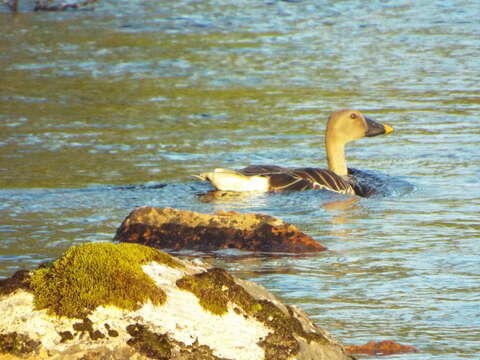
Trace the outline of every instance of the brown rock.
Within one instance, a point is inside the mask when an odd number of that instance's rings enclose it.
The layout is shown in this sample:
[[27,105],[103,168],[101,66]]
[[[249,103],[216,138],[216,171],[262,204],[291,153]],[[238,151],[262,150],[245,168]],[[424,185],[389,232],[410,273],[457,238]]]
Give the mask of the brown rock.
[[9,294],[13,292],[18,289],[22,289],[27,290],[29,289],[28,281],[30,277],[29,271],[25,270],[18,270],[12,277],[5,279],[0,279],[0,296]]
[[141,207],[132,211],[117,230],[115,241],[139,243],[157,248],[178,250],[185,249],[208,251],[226,248],[233,248],[252,251],[277,252],[293,252],[297,253],[322,251],[327,249],[294,226],[274,217],[261,214],[244,214],[236,212],[218,212],[212,215],[169,208]]
[[380,355],[390,355],[406,353],[418,352],[418,349],[412,346],[407,345],[403,345],[390,340],[387,340],[379,342],[372,341],[366,344],[357,346],[353,345],[345,346],[346,352],[350,354],[365,354],[373,356]]

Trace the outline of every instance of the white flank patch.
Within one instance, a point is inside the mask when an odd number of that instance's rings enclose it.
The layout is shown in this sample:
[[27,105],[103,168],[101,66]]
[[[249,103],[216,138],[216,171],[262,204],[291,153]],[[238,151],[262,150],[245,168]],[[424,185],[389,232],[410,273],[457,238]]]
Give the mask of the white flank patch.
[[245,192],[254,191],[265,192],[269,190],[269,178],[262,176],[246,176],[237,172],[225,169],[216,169],[212,172],[204,173],[200,175],[200,176],[210,181],[215,188],[222,191]]

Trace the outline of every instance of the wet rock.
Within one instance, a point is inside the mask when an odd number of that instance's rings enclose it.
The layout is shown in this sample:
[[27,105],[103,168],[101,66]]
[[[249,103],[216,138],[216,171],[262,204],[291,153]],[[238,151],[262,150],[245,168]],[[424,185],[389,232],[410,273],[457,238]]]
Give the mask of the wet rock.
[[18,289],[28,289],[28,280],[30,276],[29,272],[25,270],[19,270],[13,274],[10,278],[4,279],[0,279],[0,296],[9,294],[9,293],[13,292]]
[[403,345],[390,340],[387,340],[379,342],[372,341],[366,344],[357,346],[351,345],[345,347],[346,351],[350,354],[364,354],[372,356],[383,355],[391,355],[407,353],[418,352],[418,349],[412,346],[407,345]]
[[[349,359],[340,343],[324,330],[316,326],[297,308],[285,305],[262,287],[254,283],[236,278],[224,270],[210,267],[202,263],[177,259],[158,250],[138,244],[95,243],[72,247],[60,258],[31,272],[21,272],[21,286],[10,286],[20,282],[9,279],[2,281],[1,285],[9,290],[0,292],[0,358],[83,359],[170,359],[187,360],[316,359],[345,360]],[[147,282],[148,296],[135,297],[130,290],[138,286],[137,282]],[[118,278],[131,280],[116,282],[110,277],[115,272]],[[118,301],[117,297],[129,298],[135,301]],[[158,291],[151,291],[152,283]],[[139,276],[138,269],[145,277]],[[63,302],[61,307],[56,302]]]
[[244,214],[236,212],[218,212],[213,215],[167,208],[141,207],[131,212],[118,229],[114,239],[123,242],[138,243],[158,248],[178,250],[185,249],[204,251],[210,251],[219,249],[232,248],[252,251],[297,253],[322,251],[327,249],[294,226],[274,217],[260,214]]

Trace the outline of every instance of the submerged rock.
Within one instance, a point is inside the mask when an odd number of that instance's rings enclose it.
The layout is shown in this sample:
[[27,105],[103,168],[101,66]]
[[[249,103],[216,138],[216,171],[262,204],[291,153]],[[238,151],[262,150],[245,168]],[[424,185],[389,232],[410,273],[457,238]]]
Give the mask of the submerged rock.
[[61,258],[32,272],[24,271],[0,282],[0,358],[91,359],[146,359],[213,360],[224,359],[247,360],[317,359],[344,360],[349,359],[340,343],[325,331],[317,327],[297,308],[283,304],[261,286],[235,277],[223,270],[195,262],[180,260],[155,249],[136,244],[93,243],[70,248]]
[[322,251],[327,249],[294,226],[274,217],[260,214],[244,214],[236,212],[218,212],[213,215],[167,208],[141,207],[132,211],[122,223],[116,232],[115,240],[142,244],[158,248],[178,250],[185,249],[204,251],[232,248],[252,251],[297,253]]
[[385,340],[378,342],[372,341],[366,344],[362,345],[349,345],[345,347],[347,352],[350,354],[363,354],[373,356],[382,356],[400,354],[406,353],[419,352],[417,348],[409,345],[405,345],[397,343],[391,340]]

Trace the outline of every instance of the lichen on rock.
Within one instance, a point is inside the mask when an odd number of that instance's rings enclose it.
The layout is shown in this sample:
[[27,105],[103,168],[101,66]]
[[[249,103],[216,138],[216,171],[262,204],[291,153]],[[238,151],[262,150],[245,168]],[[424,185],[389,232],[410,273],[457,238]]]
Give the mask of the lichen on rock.
[[5,353],[11,354],[16,356],[20,356],[31,353],[36,350],[40,346],[40,342],[31,339],[27,336],[23,334],[19,334],[15,332],[11,332],[9,333],[4,333],[0,334],[0,354]]
[[136,349],[140,353],[145,355],[150,358],[162,360],[167,360],[171,358],[172,346],[167,336],[163,334],[157,334],[149,330],[143,325],[137,323],[127,326],[126,330],[132,336],[126,343]]
[[139,308],[147,299],[158,306],[166,301],[166,295],[162,289],[158,288],[152,279],[143,272],[141,266],[152,261],[168,264],[173,267],[181,266],[179,262],[169,255],[152,248],[136,244],[125,244],[95,243],[72,247],[61,257],[46,267],[37,269],[33,274],[30,281],[30,285],[35,297],[35,305],[37,309],[47,309],[49,313],[72,318],[83,318],[99,306],[112,305],[123,309],[134,310]]
[[213,268],[202,273],[193,275],[188,275],[177,281],[177,286],[182,289],[190,291],[198,297],[200,304],[207,310],[216,315],[222,315],[228,311],[228,304],[232,303],[237,306],[236,310],[254,318],[258,321],[263,323],[273,331],[258,344],[265,349],[265,359],[287,359],[291,356],[297,354],[300,349],[300,346],[294,335],[304,338],[307,342],[314,341],[321,344],[328,344],[329,340],[320,333],[305,331],[299,320],[294,316],[290,307],[286,313],[270,301],[265,299],[256,299],[241,286],[236,283],[233,277],[224,270],[217,268]]
[[137,351],[136,352],[146,356],[150,359],[165,360],[173,359],[182,360],[229,360],[231,359],[222,358],[214,355],[212,350],[207,346],[198,344],[198,340],[188,346],[172,338],[167,334],[160,334],[148,329],[146,326],[137,323],[127,326],[126,330],[131,337],[126,343]]

